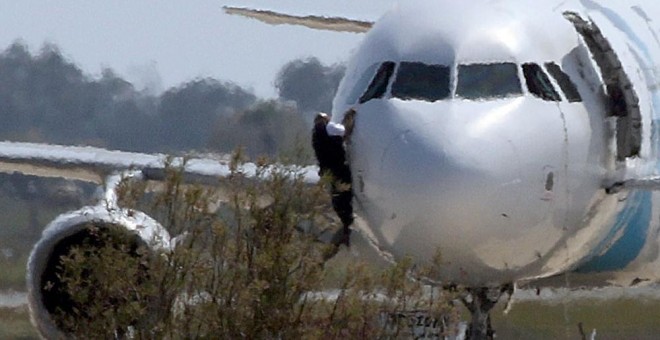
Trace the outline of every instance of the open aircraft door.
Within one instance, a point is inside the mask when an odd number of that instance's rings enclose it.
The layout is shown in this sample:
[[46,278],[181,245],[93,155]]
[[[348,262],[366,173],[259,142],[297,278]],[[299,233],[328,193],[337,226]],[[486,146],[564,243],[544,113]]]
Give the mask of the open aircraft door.
[[616,52],[598,26],[591,20],[585,20],[578,14],[574,12],[565,12],[564,16],[574,25],[577,31],[582,37],[593,58],[600,70],[607,94],[610,116],[617,117],[616,133],[617,161],[623,161],[629,157],[639,156],[642,140],[642,121],[639,103],[639,98],[630,79],[626,73]]

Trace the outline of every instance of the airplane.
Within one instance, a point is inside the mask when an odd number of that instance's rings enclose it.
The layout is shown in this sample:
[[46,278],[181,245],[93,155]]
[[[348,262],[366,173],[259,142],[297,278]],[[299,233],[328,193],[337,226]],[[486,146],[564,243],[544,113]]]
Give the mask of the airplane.
[[[351,134],[345,136],[355,204],[362,222],[355,226],[384,257],[395,260],[410,255],[417,263],[426,263],[439,254],[442,261],[436,276],[428,278],[431,283],[464,285],[471,293],[471,338],[489,338],[489,311],[500,297],[518,284],[534,282],[567,273],[583,278],[586,285],[617,284],[641,277],[657,282],[660,272],[660,222],[657,208],[658,171],[660,92],[656,60],[660,60],[660,26],[652,19],[660,16],[660,5],[648,0],[552,0],[534,3],[520,0],[412,0],[400,2],[376,22],[317,16],[296,16],[250,8],[225,7],[225,12],[253,18],[272,24],[292,24],[337,31],[365,33],[364,39],[352,57],[333,103],[332,122],[346,124]],[[46,271],[54,245],[78,231],[81,219],[126,225],[127,230],[136,230],[136,225],[151,226],[139,235],[160,235],[160,247],[170,247],[171,239],[146,214],[131,215],[115,206],[112,185],[101,205],[59,217],[48,228],[29,259],[29,303],[41,330],[53,331],[36,278]],[[91,167],[152,169],[131,174],[139,177],[158,172],[159,162],[143,162],[142,157],[120,154],[87,158],[79,156],[80,150],[50,158],[38,153],[39,146],[23,145],[0,143],[0,159],[14,166],[22,163],[63,169]],[[200,175],[226,175],[226,165],[209,165],[201,159]],[[347,120],[344,113],[355,109],[356,115]],[[317,180],[309,169],[309,181]]]

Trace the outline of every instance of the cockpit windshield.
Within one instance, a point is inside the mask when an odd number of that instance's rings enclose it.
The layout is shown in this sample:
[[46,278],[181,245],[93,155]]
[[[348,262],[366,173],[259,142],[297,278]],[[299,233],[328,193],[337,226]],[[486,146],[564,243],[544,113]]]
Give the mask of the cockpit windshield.
[[522,89],[520,80],[518,74],[518,66],[514,63],[494,63],[492,64],[470,64],[458,66],[458,74],[456,95],[461,98],[474,100],[479,99],[485,99],[500,98],[518,95],[522,95]]
[[404,100],[423,100],[432,102],[448,98],[451,94],[450,85],[450,67],[442,65],[430,65],[419,62],[401,62],[394,82],[392,86],[392,96]]
[[[458,64],[454,73],[452,66],[405,61],[398,63],[387,61],[374,64],[365,71],[349,95],[348,104],[364,103],[374,99],[387,98],[396,98],[404,100],[418,100],[432,102],[453,98],[460,98],[470,100],[489,100],[523,95],[523,87],[522,76],[529,94],[544,101],[559,102],[562,98],[544,69],[536,63],[526,63],[519,65],[509,62],[476,64]],[[565,73],[554,63],[545,63],[546,69],[558,83],[562,92],[570,102],[579,102],[581,99],[576,87]],[[455,92],[451,90],[455,82]]]

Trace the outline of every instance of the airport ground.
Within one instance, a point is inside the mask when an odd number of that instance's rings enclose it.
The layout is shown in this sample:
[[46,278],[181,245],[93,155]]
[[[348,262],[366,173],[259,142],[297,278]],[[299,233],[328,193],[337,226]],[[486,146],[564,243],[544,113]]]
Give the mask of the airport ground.
[[[657,321],[660,314],[660,299],[646,300],[624,298],[613,300],[606,300],[584,299],[562,302],[554,301],[550,303],[539,301],[530,301],[520,302],[515,305],[508,315],[503,315],[503,304],[498,305],[493,315],[493,323],[499,339],[582,339],[578,324],[582,323],[585,334],[589,336],[594,329],[596,330],[596,339],[656,339],[660,331],[660,325]],[[37,333],[30,323],[26,305],[21,305],[16,307],[0,308],[0,339],[16,340],[38,339]]]

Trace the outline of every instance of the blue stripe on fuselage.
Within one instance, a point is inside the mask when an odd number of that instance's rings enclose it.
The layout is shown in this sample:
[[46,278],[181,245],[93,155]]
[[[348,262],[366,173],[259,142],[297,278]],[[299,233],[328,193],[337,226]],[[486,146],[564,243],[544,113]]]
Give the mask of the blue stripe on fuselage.
[[582,0],[582,5],[589,9],[601,12],[615,27],[626,35],[629,41],[639,48],[643,52],[646,59],[650,61],[653,60],[648,48],[644,42],[626,20],[618,13],[612,9],[604,6],[591,0]]
[[639,191],[630,194],[625,207],[619,214],[615,223],[609,235],[596,248],[594,252],[595,256],[576,269],[577,272],[585,273],[607,271],[622,269],[632,262],[640,253],[646,241],[651,220],[652,204],[651,192],[645,191]]

